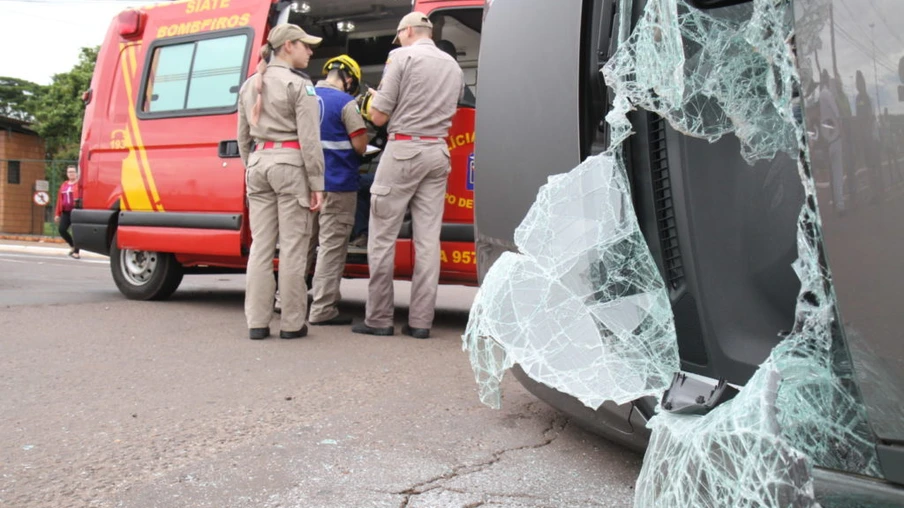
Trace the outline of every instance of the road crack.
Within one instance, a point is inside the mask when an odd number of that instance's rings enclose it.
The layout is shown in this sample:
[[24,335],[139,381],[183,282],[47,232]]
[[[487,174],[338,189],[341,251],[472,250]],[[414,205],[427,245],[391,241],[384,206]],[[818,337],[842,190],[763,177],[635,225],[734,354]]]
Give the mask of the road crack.
[[[407,508],[414,497],[439,489],[462,494],[468,494],[466,492],[446,487],[442,484],[448,481],[468,475],[481,472],[491,467],[500,461],[506,454],[524,450],[539,449],[550,445],[559,437],[569,422],[564,416],[556,414],[541,434],[544,438],[543,442],[494,451],[489,459],[475,464],[466,464],[455,466],[450,471],[418,483],[404,490],[392,494],[404,496],[399,508]],[[485,503],[481,502],[472,506],[480,506]]]

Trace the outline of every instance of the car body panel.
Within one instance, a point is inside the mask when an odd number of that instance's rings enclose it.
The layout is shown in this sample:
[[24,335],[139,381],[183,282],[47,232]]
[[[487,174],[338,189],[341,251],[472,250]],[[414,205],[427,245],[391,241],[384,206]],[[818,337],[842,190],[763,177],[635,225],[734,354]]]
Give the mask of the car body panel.
[[[892,0],[865,0],[855,4],[841,0],[828,0],[821,2],[797,2],[795,9],[802,85],[813,172],[816,182],[826,249],[842,324],[873,431],[886,448],[882,465],[889,479],[904,483],[904,461],[899,450],[904,443],[904,317],[901,292],[904,282],[904,268],[900,265],[904,246],[904,163],[901,159],[904,127],[904,47],[898,21],[904,17],[904,3]],[[820,103],[834,96],[832,108]]]

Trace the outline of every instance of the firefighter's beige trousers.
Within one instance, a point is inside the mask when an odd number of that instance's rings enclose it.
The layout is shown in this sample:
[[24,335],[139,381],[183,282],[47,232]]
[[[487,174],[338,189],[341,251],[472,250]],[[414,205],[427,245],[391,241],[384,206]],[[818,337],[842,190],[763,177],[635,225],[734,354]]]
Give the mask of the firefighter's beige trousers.
[[252,243],[247,268],[247,281],[245,301],[245,312],[249,328],[268,328],[272,317],[276,281],[273,276],[273,261],[277,238],[280,246],[279,283],[282,312],[280,330],[285,331],[296,331],[301,329],[305,323],[307,300],[307,290],[304,279],[307,262],[306,256],[311,237],[312,213],[308,207],[309,200],[303,167],[286,164],[268,164],[263,159],[246,170],[246,186],[249,208]]
[[440,235],[448,174],[451,169],[448,149],[444,141],[433,142],[415,141],[390,141],[380,161],[371,190],[371,206],[369,222],[368,261],[370,274],[365,322],[370,327],[387,327],[393,325],[394,309],[393,276],[395,257],[395,245],[407,208],[411,211],[415,257],[408,324],[415,328],[432,328],[440,268]]
[[346,261],[349,239],[354,222],[357,197],[357,192],[325,192],[323,205],[315,220],[312,238],[318,238],[319,246],[317,250],[315,269],[313,281],[313,300],[309,320],[316,323],[329,320],[339,316],[338,305],[341,298],[340,285]]

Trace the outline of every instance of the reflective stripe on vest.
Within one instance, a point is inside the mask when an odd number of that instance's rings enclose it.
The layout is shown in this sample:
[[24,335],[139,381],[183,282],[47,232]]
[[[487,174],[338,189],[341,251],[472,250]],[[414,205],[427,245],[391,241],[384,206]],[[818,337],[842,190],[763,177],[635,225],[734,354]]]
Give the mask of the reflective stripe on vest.
[[360,158],[354,150],[347,131],[342,119],[342,111],[345,106],[355,99],[350,95],[330,87],[316,87],[316,93],[321,99],[324,110],[322,115],[321,130],[321,142],[324,152],[325,172],[324,176],[325,184],[324,190],[331,192],[343,192],[358,191],[358,185]]
[[353,144],[349,141],[328,141],[322,140],[321,143],[323,148],[329,150],[353,150]]

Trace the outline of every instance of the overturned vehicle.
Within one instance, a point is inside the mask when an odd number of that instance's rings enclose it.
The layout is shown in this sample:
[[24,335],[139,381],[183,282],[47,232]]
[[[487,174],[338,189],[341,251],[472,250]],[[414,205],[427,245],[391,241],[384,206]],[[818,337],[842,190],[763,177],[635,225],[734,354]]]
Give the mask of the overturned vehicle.
[[486,5],[479,59],[475,168],[475,220],[480,288],[464,338],[484,403],[499,407],[501,377],[509,368],[530,391],[590,430],[647,453],[637,487],[636,506],[904,506],[904,313],[901,309],[904,191],[900,149],[904,126],[904,43],[889,20],[904,17],[904,4],[893,1],[793,0],[495,0]]

